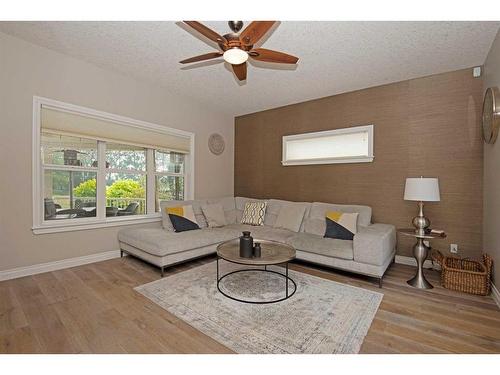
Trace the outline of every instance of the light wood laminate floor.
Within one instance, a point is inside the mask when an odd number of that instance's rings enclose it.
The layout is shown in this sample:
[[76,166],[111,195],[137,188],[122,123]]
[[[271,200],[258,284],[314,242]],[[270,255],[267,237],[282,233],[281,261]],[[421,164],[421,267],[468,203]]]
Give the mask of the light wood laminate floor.
[[[159,278],[159,270],[130,256],[68,269],[0,282],[0,353],[231,353],[229,349],[172,315],[133,290],[137,286]],[[291,264],[292,269],[352,285],[383,292],[384,298],[362,346],[361,353],[500,353],[500,310],[490,297],[473,296],[449,291],[440,287],[437,272],[429,270],[425,274],[436,287],[428,291],[414,289],[406,285],[406,280],[412,276],[415,268],[394,263],[385,276],[383,289],[378,289],[375,280],[303,263]],[[170,268],[166,272],[166,276],[215,260],[213,256]]]

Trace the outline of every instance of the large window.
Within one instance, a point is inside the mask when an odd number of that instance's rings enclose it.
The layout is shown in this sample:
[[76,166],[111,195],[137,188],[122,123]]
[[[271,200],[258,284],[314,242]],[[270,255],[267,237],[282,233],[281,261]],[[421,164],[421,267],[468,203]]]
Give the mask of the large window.
[[41,233],[72,229],[82,229],[104,225],[116,225],[128,220],[159,220],[160,201],[165,200],[183,200],[192,198],[192,153],[193,135],[183,132],[148,124],[41,98],[35,98],[34,143],[34,179],[34,232]]
[[282,164],[286,165],[324,164],[337,163],[348,163],[369,162],[373,161],[373,125],[367,125],[342,129],[338,129],[327,131],[286,136],[283,137],[283,155]]

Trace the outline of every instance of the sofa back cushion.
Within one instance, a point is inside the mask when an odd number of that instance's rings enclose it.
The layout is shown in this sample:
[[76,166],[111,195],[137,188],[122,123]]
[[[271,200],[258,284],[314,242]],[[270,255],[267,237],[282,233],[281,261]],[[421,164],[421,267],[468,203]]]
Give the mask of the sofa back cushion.
[[[284,207],[289,208],[282,212],[284,216],[286,210],[290,212],[290,213],[295,212],[296,220],[299,221],[300,219],[299,228],[297,231],[303,231],[304,227],[304,218],[308,216],[311,204],[307,202],[296,202],[274,199],[270,199],[268,203],[264,224],[272,227],[276,226],[276,222],[280,213]],[[297,217],[302,213],[302,207],[303,209],[303,214],[301,218]],[[283,222],[277,224],[282,227]],[[291,224],[291,220],[289,223]],[[292,225],[293,227],[296,225]]]
[[186,201],[161,201],[160,206],[162,217],[162,225],[165,230],[174,231],[172,224],[167,212],[166,208],[170,207],[174,207],[191,205],[197,222],[200,228],[206,228],[208,225],[204,215],[202,211],[201,206],[207,204],[207,200],[190,200]]
[[237,224],[237,218],[236,201],[234,197],[224,197],[222,198],[212,198],[207,200],[207,204],[220,204],[223,208],[226,221],[227,224]]
[[[371,207],[367,206],[357,205],[348,205],[334,204],[318,202],[314,202],[311,206],[309,216],[306,220],[319,219],[325,222],[326,213],[329,211],[339,211],[345,213],[358,213],[358,217],[357,224],[359,226],[365,227],[371,224],[371,219],[372,211]],[[326,229],[326,223],[325,226]]]
[[321,219],[313,218],[305,218],[304,223],[304,232],[311,234],[312,234],[323,237],[325,235],[326,231],[326,220],[325,218]]
[[216,203],[212,204],[202,205],[202,210],[206,220],[209,228],[213,228],[222,227],[228,224],[225,217],[225,213],[223,207],[220,203]]
[[305,205],[298,203],[294,204],[284,204],[281,208],[273,226],[276,228],[286,229],[295,232],[299,232],[301,227],[306,209]]

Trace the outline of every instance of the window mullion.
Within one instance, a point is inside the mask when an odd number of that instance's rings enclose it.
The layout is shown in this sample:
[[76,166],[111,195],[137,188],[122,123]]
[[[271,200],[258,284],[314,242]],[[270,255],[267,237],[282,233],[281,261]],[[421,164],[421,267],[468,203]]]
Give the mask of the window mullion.
[[106,143],[102,141],[98,141],[98,160],[97,183],[97,198],[96,196],[97,204],[97,219],[106,219]]
[[154,149],[147,149],[146,158],[146,206],[147,214],[154,214],[156,211],[156,183],[155,172]]
[[185,177],[185,175],[184,173],[166,172],[155,172],[155,175],[160,176],[164,176],[181,177]]
[[132,169],[119,169],[107,168],[106,171],[108,173],[125,174],[136,175],[134,174],[143,175],[147,173],[144,171]]

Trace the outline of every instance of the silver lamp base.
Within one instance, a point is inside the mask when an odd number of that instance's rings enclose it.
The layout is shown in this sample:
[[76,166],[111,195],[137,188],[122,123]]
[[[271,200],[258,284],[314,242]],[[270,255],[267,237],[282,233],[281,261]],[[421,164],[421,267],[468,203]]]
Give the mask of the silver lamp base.
[[[428,256],[428,252],[431,248],[424,244],[424,238],[417,237],[417,242],[413,248],[413,253],[415,258],[417,262],[417,272],[415,276],[411,279],[407,281],[408,284],[416,288],[425,289],[431,289],[434,287],[430,283],[425,277],[423,273],[423,264]],[[430,225],[430,220],[425,217],[423,213],[423,203],[421,200],[419,203],[419,212],[418,216],[414,217],[412,222],[416,229],[416,234],[421,236],[425,235],[426,230]]]
[[407,281],[408,284],[416,288],[425,289],[432,289],[433,287],[431,283],[425,278],[423,271],[423,264],[427,257],[430,247],[426,246],[423,238],[417,238],[417,242],[413,248],[413,253],[415,258],[417,262],[417,272],[415,276],[411,279]]
[[416,229],[416,233],[420,235],[424,235],[427,228],[429,228],[430,224],[430,220],[424,216],[423,212],[423,208],[424,204],[421,200],[419,203],[419,214],[415,217],[413,218],[412,223]]

